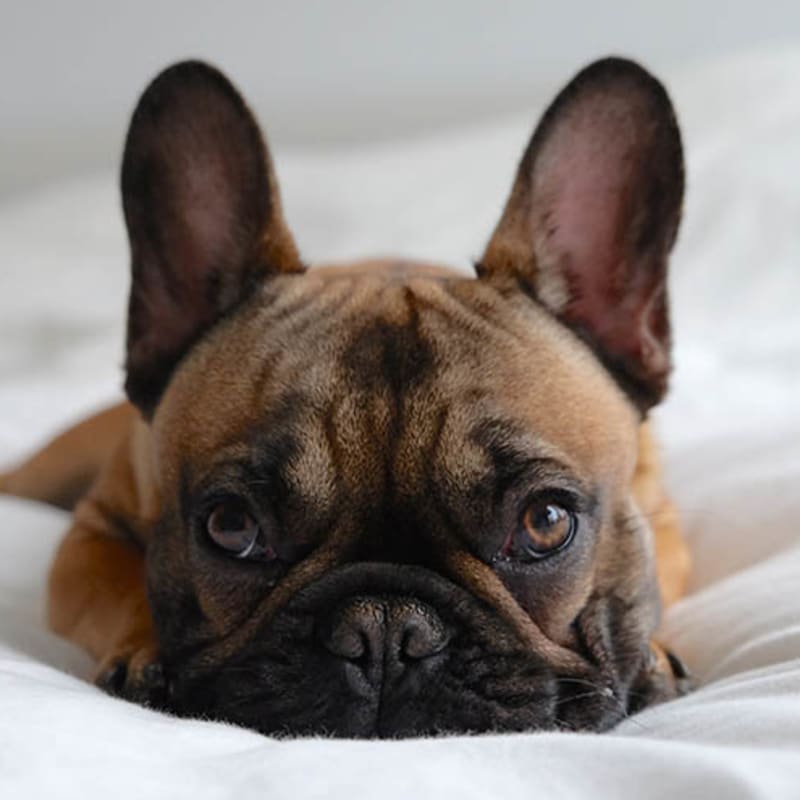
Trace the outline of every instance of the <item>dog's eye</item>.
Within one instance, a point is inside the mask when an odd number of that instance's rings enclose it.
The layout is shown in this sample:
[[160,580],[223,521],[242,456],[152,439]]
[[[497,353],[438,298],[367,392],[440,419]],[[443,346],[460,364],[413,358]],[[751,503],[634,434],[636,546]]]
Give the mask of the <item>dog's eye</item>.
[[548,503],[541,501],[535,501],[526,508],[522,518],[518,538],[522,551],[534,558],[540,558],[563,548],[568,545],[574,535],[576,524],[576,519],[574,514],[561,506],[554,503]]
[[263,541],[261,529],[247,509],[245,502],[235,498],[229,498],[216,504],[211,510],[206,519],[206,530],[211,540],[218,546],[236,558],[270,560],[275,558],[275,553],[272,547]]
[[525,508],[517,528],[508,538],[501,551],[500,556],[507,559],[538,560],[547,557],[567,547],[574,537],[577,527],[577,518],[575,513],[556,503],[540,499],[533,501]]

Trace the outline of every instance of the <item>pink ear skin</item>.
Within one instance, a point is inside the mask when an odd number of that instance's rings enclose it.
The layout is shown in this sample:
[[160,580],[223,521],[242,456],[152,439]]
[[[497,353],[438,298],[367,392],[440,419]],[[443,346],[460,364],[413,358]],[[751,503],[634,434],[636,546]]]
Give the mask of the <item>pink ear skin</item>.
[[157,402],[175,366],[194,342],[270,274],[303,270],[294,242],[283,220],[277,184],[259,126],[238,92],[220,72],[205,63],[189,61],[174,65],[157,76],[143,94],[134,113],[126,141],[121,180],[124,212],[130,241],[132,276],[128,321],[127,390],[130,399],[148,416]]
[[512,193],[478,269],[484,279],[520,285],[588,342],[639,408],[644,412],[665,395],[670,367],[670,332],[666,286],[668,259],[679,225],[684,183],[681,139],[672,106],[662,85],[634,62],[612,58],[589,65],[564,89],[544,115],[522,159]]

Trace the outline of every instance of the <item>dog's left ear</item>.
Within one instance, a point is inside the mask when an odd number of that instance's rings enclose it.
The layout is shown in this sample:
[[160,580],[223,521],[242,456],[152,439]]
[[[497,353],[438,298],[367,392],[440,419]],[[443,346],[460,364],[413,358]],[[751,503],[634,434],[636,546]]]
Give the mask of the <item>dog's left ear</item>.
[[546,111],[525,152],[507,206],[478,266],[479,275],[501,287],[519,287],[531,294],[589,344],[642,412],[663,398],[670,369],[670,331],[666,286],[668,257],[678,230],[684,183],[681,139],[673,109],[664,87],[640,66],[627,60],[612,58],[596,62],[579,73]]

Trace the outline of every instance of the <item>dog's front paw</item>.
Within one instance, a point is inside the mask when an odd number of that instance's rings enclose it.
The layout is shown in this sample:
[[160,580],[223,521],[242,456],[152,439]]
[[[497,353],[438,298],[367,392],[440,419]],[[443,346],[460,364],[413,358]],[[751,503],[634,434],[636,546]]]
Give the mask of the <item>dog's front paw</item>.
[[671,650],[664,650],[672,674],[676,693],[678,696],[682,696],[693,690],[694,686],[694,682],[692,676],[684,662]]
[[663,696],[661,699],[670,699],[683,696],[693,689],[693,682],[690,672],[684,663],[674,652],[655,642],[651,642],[648,661],[650,673],[654,676],[658,676],[656,683],[661,683]]
[[102,660],[97,670],[94,681],[97,686],[110,694],[148,707],[163,708],[167,705],[169,684],[154,647],[149,645],[139,646],[131,644],[119,648]]

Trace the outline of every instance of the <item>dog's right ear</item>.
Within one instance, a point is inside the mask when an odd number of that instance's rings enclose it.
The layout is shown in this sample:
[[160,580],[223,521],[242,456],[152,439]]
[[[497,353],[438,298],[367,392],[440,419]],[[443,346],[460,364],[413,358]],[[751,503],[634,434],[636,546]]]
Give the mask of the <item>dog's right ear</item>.
[[295,244],[283,220],[278,189],[267,150],[254,117],[235,88],[219,71],[204,63],[189,61],[172,66],[156,77],[143,94],[134,113],[126,141],[121,180],[124,212],[130,241],[132,274],[127,334],[126,389],[129,399],[150,417],[177,363],[207,330],[254,291],[271,274],[303,271]]

